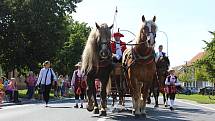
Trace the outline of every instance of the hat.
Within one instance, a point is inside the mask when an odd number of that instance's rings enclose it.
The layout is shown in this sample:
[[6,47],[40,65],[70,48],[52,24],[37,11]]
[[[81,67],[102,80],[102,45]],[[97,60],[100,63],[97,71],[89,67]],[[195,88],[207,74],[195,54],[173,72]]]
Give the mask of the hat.
[[82,64],[83,63],[79,62],[74,66],[80,67]]
[[176,71],[174,69],[170,69],[169,72],[170,73],[174,73]]
[[118,32],[117,32],[113,34],[113,37],[124,37],[124,35]]
[[44,64],[47,65],[45,64],[50,64],[50,61],[45,61]]

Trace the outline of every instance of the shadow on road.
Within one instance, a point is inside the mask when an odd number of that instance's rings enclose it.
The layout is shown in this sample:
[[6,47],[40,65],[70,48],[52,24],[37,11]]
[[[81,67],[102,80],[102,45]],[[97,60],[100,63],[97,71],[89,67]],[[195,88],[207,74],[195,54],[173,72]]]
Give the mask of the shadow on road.
[[133,120],[138,121],[142,120],[149,121],[190,121],[194,119],[188,119],[188,115],[192,115],[201,114],[212,115],[214,112],[207,111],[207,112],[201,109],[190,108],[186,107],[179,107],[174,111],[170,111],[169,109],[162,107],[156,108],[148,107],[146,108],[147,116],[146,118],[142,117],[137,118],[130,113],[126,112],[117,113],[113,113],[109,114],[108,119],[110,120],[125,121],[129,121]]

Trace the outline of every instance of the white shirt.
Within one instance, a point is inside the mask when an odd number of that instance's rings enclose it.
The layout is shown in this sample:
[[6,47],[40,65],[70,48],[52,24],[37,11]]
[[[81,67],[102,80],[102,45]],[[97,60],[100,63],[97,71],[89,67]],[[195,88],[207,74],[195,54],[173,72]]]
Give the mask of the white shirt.
[[170,75],[170,79],[169,81],[169,77],[168,75],[165,81],[165,85],[169,85],[174,84],[175,86],[179,86],[180,84],[179,80],[175,78],[175,75]]
[[[51,68],[42,68],[40,71],[39,76],[37,82],[37,84],[38,86],[41,81],[41,84],[49,85],[51,84],[51,74],[52,72],[55,82],[57,80],[56,76],[54,72]],[[46,77],[46,73],[47,73],[47,77]],[[45,76],[46,78],[46,79],[45,81]],[[46,84],[44,83],[46,82]]]
[[116,57],[118,61],[122,56],[122,52],[121,48],[120,43],[116,43]]

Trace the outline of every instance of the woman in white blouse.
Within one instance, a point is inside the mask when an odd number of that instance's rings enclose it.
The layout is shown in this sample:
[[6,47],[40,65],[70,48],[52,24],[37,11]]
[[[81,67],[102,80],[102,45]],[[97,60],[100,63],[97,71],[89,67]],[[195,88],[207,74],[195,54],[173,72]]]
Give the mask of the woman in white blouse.
[[45,61],[43,64],[44,67],[40,70],[39,76],[37,81],[37,85],[36,83],[37,87],[39,84],[42,91],[43,97],[43,98],[46,104],[46,107],[48,107],[49,98],[50,96],[50,92],[52,84],[53,81],[57,81],[56,75],[55,74],[52,68],[50,68],[50,61]]

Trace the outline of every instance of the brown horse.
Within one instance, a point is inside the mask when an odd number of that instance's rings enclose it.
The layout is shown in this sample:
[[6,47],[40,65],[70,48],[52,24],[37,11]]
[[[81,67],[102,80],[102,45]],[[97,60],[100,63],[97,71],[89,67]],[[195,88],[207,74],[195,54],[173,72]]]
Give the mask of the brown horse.
[[89,36],[84,50],[82,56],[82,70],[85,74],[87,77],[87,82],[88,86],[87,93],[88,101],[87,110],[90,111],[94,111],[95,114],[99,114],[98,104],[96,98],[96,92],[95,83],[94,81],[97,77],[101,82],[101,95],[100,93],[101,99],[101,116],[106,116],[107,98],[106,88],[108,83],[110,72],[111,72],[113,68],[112,63],[112,57],[110,45],[111,35],[111,29],[113,25],[109,28],[107,24],[103,24],[99,25],[96,22],[96,28],[92,30]]
[[[168,95],[165,93],[165,82],[166,78],[168,75],[168,71],[170,63],[170,62],[167,56],[165,56],[163,57],[158,59],[157,64],[156,62],[157,74],[159,85],[159,93],[160,91],[163,95],[163,99],[165,105],[167,102]],[[159,94],[158,95],[159,97]]]
[[[151,95],[151,92],[153,92],[153,94],[155,101],[155,107],[158,107],[158,101],[159,93],[162,93],[163,97],[163,101],[165,105],[166,104],[168,96],[165,92],[165,82],[166,78],[168,75],[168,71],[170,63],[168,57],[166,56],[162,57],[159,57],[156,63],[157,74],[155,76],[153,82],[153,84],[150,90],[149,95]],[[149,96],[147,100],[147,103],[150,104],[151,102],[150,96]]]
[[154,41],[157,27],[155,23],[156,18],[155,15],[152,21],[146,21],[144,15],[142,17],[142,21],[143,23],[138,33],[136,38],[136,42],[135,46],[131,49],[124,52],[123,59],[124,65],[126,69],[126,78],[128,82],[128,86],[130,89],[133,105],[133,115],[138,116],[142,115],[146,116],[145,108],[146,104],[146,100],[148,96],[148,91],[152,84],[154,75],[155,75],[156,71],[156,65],[154,59],[154,49],[152,46],[155,44],[151,41]]

